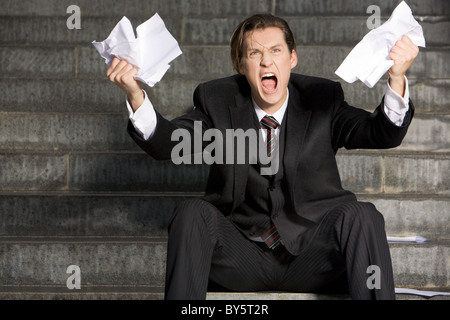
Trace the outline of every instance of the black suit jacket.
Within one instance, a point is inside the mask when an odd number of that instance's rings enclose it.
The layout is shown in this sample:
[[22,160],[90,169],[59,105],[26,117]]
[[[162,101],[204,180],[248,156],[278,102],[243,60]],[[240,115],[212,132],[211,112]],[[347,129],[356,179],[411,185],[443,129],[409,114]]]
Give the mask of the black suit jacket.
[[[345,201],[355,201],[357,197],[351,192],[343,189],[335,157],[337,150],[342,147],[349,149],[362,148],[374,148],[378,149],[395,147],[400,144],[406,133],[414,112],[412,103],[402,126],[396,126],[385,115],[381,103],[373,113],[349,106],[344,100],[343,92],[339,83],[324,79],[296,74],[290,74],[289,93],[284,160],[284,171],[289,193],[289,198],[297,215],[317,223],[328,210]],[[221,130],[242,128],[244,131],[253,127],[254,108],[252,104],[250,87],[245,77],[240,75],[235,75],[227,78],[215,80],[199,85],[194,94],[194,110],[171,121],[167,120],[157,111],[157,126],[154,135],[147,141],[143,140],[129,122],[128,130],[131,136],[142,149],[156,159],[170,159],[172,148],[180,142],[171,140],[171,133],[178,128],[185,128],[193,132],[193,121],[202,121],[203,129],[214,128]],[[211,167],[204,199],[213,204],[226,215],[230,215],[244,200],[248,174],[249,164],[213,164]]]

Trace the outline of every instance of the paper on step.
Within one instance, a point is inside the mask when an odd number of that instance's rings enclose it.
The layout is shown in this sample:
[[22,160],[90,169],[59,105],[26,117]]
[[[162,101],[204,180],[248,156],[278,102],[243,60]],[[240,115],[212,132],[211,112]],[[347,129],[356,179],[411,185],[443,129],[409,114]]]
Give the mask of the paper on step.
[[101,42],[93,41],[92,43],[108,65],[110,64],[114,57],[127,61],[135,66],[138,70],[138,75],[134,78],[152,86],[159,82],[170,67],[169,63],[182,53],[176,40],[166,28],[164,22],[157,13],[155,15],[140,25],[136,29],[137,37],[135,37],[131,22],[124,16],[113,29],[108,38]]
[[394,63],[389,57],[390,52],[396,42],[401,39],[403,35],[407,35],[415,45],[425,47],[425,41],[422,28],[414,18],[410,8],[403,0],[394,10],[390,18],[382,25],[366,34],[362,40],[357,44],[338,68],[335,73],[344,80],[351,83],[359,79],[371,89]]
[[450,295],[450,292],[446,292],[430,291],[421,290],[405,288],[395,288],[395,293],[398,294],[409,294],[423,296],[428,297],[432,297],[442,295]]
[[400,242],[419,243],[423,243],[429,240],[421,236],[416,235],[416,236],[397,237],[393,236],[387,236],[388,243],[389,242]]

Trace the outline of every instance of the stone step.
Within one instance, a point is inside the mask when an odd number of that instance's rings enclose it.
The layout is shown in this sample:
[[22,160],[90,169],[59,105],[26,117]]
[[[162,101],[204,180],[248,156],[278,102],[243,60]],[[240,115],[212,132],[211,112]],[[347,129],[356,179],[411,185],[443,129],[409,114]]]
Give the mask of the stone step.
[[[65,287],[59,288],[37,287],[28,291],[24,288],[19,287],[17,288],[8,287],[10,288],[0,288],[0,300],[164,300],[164,295],[163,288],[143,287],[103,287],[97,290],[80,288],[80,290],[69,290]],[[268,292],[208,292],[205,300],[219,300],[228,301],[232,300],[236,301],[243,300],[261,301],[278,300],[352,300],[348,294],[328,294],[306,293]],[[418,295],[406,294],[396,294],[396,300],[450,300],[449,295],[437,295],[430,298]],[[427,291],[423,288],[419,290]]]
[[[246,15],[253,14],[256,8],[264,12],[270,12],[272,9],[272,0],[251,0],[240,3],[236,3],[209,1],[196,1],[156,0],[151,1],[131,0],[126,3],[116,0],[100,0],[95,2],[87,0],[80,0],[76,3],[82,10],[82,15],[89,17],[101,17],[105,18],[113,16],[122,16],[124,15],[137,18],[148,17],[157,11],[162,16],[174,16],[178,18],[182,16],[227,16]],[[57,0],[42,0],[36,1],[30,5],[20,4],[10,0],[6,0],[5,10],[2,11],[4,15],[19,16],[46,16],[67,17],[66,8],[73,3],[68,0],[59,1]]]
[[205,165],[182,165],[178,167],[170,161],[154,161],[148,155],[141,153],[97,153],[63,154],[55,152],[53,153],[18,154],[8,153],[0,153],[0,159],[2,166],[0,173],[0,191],[29,191],[74,190],[99,192],[118,191],[132,192],[145,191],[160,191],[183,192],[187,191],[204,191],[208,169]]
[[[270,292],[247,292],[243,293],[237,292],[209,292],[207,295],[207,300],[278,300],[351,300],[350,294],[327,294],[305,293]],[[450,297],[446,295],[437,295],[430,298],[418,295],[406,294],[396,294],[396,300],[450,300]],[[449,291],[442,291],[446,293]]]
[[354,152],[349,152],[338,155],[337,160],[343,187],[357,193],[415,193],[448,195],[448,189],[450,185],[449,177],[442,175],[442,172],[448,172],[449,168],[450,160],[447,154],[419,154],[403,155],[395,154],[377,155],[376,152],[363,155],[356,151]]
[[[21,112],[4,112],[2,116],[0,131],[0,150],[14,150],[15,153],[37,151],[41,152],[50,151],[80,151],[87,150],[100,152],[104,151],[113,152],[140,152],[141,150],[132,140],[126,131],[126,127],[128,123],[128,116],[124,114],[67,113]],[[402,144],[394,150],[406,153],[410,151],[437,152],[450,152],[450,142],[448,138],[450,134],[450,115],[417,114],[414,119]]]
[[[36,78],[55,79],[77,77],[93,79],[104,79],[107,66],[104,61],[92,45],[62,46],[45,46],[38,45],[0,46],[0,72],[4,78]],[[204,77],[221,77],[233,74],[228,46],[181,46],[183,54],[171,63],[170,75],[193,78]],[[302,45],[297,47],[299,61],[298,66],[292,71],[300,73],[333,79],[338,77],[334,73],[352,49],[352,46],[326,46]],[[450,68],[447,62],[450,58],[450,48],[428,47],[422,48],[414,63],[408,71],[408,79],[435,79],[446,78],[450,72]]]
[[[329,45],[338,44],[355,45],[371,30],[367,28],[367,21],[369,15],[361,17],[331,17],[327,18],[307,17],[290,17],[286,19],[290,26],[296,38],[297,45]],[[420,24],[422,26],[424,37],[428,46],[447,46],[450,39],[450,34],[441,34],[450,27],[450,21],[421,21]],[[204,42],[214,41],[203,39]]]
[[[166,236],[167,223],[173,211],[180,202],[198,196],[194,194],[160,193],[138,194],[121,193],[115,194],[82,193],[78,194],[61,194],[19,193],[15,192],[10,194],[0,193],[0,235],[8,237],[24,237],[28,236],[39,237],[63,236],[78,237],[108,237],[112,236],[129,237],[133,236],[144,237],[150,235],[158,237]],[[450,233],[448,221],[450,220],[450,197],[431,197],[427,196],[415,197],[404,195],[393,196],[383,195],[360,195],[358,197],[360,201],[372,202],[385,217],[386,233],[391,236],[398,236],[419,235],[431,239],[448,239]]]
[[[78,78],[59,80],[61,79],[19,79],[9,78],[0,80],[0,91],[4,93],[0,100],[0,112],[46,112],[93,113],[118,113],[126,115],[125,94],[107,79],[86,79]],[[203,79],[183,78],[172,76],[169,71],[165,78],[153,88],[146,90],[152,96],[152,102],[157,110],[170,119],[180,115],[192,109],[192,98],[194,90]],[[450,85],[450,79],[423,80],[409,80],[411,98],[415,105],[418,113],[429,113],[448,114],[449,101],[448,96]],[[367,88],[364,84],[357,82],[350,84],[341,81],[347,102],[352,105],[373,111],[381,101],[386,87],[385,81],[379,81],[373,89]]]
[[[56,237],[48,238],[14,237],[10,238],[2,237],[0,245],[0,262],[2,290],[20,290],[47,287],[49,291],[66,286],[66,282],[68,277],[67,268],[73,265],[80,267],[81,282],[83,287],[92,290],[99,290],[103,287],[164,287],[166,243],[165,238],[140,238],[136,237],[112,238],[70,238]],[[393,263],[395,287],[434,288],[437,292],[444,288],[450,289],[450,267],[449,262],[450,246],[448,241],[431,241],[424,244],[389,244]]]
[[[81,29],[67,29],[66,21],[69,16],[56,18],[49,16],[2,16],[4,28],[0,29],[0,43],[9,44],[53,44],[57,45],[66,44],[89,44],[94,40],[101,41],[107,38],[110,32],[126,12],[114,17],[81,17]],[[369,15],[363,14],[359,16],[296,16],[286,17],[296,38],[297,45],[355,45],[371,30],[367,28],[367,21]],[[164,22],[169,30],[181,45],[194,45],[198,46],[211,45],[228,45],[232,34],[236,27],[247,15],[211,17],[187,17],[180,19],[171,14],[163,17]],[[442,19],[426,19],[420,22],[428,46],[448,46],[450,35],[447,31],[450,25],[450,21]],[[134,28],[151,16],[155,12],[149,12],[147,18],[133,19],[132,24]]]
[[[343,81],[336,76],[335,72],[353,48],[353,46],[327,46],[301,45],[297,47],[297,54],[299,58],[298,64],[294,71],[300,73]],[[437,79],[448,78],[450,72],[450,68],[447,62],[450,57],[450,50],[448,46],[444,48],[427,46],[426,48],[421,48],[418,55],[408,71],[407,76],[408,80],[417,79],[425,82],[431,79]],[[381,81],[386,82],[388,77],[384,76]],[[174,68],[176,67],[175,62],[179,63],[176,59],[174,62]]]
[[[433,80],[423,79],[411,79],[409,81],[410,97],[416,107],[417,113],[446,114],[448,113],[449,100],[448,99],[448,85],[450,84],[450,80],[446,79]],[[359,81],[351,84],[338,79],[342,85],[346,100],[349,104],[355,106],[369,110],[373,110],[381,102],[381,98],[384,94],[386,85],[386,81],[380,80],[372,89],[368,89],[364,84]]]
[[[200,195],[184,193],[152,193],[144,194],[122,193],[101,194],[93,192],[74,194],[57,193],[53,195],[42,193],[14,193],[0,193],[0,236],[5,237],[31,237],[42,238],[55,236],[68,237],[134,237],[146,237],[150,235],[156,237],[165,237],[168,223],[173,211],[180,202]],[[450,197],[410,196],[403,195],[391,196],[382,195],[358,195],[359,200],[371,202],[384,214],[386,233],[390,236],[399,236],[420,235],[429,239],[449,239]]]
[[166,239],[129,237],[123,238],[84,238],[86,239],[57,237],[29,238],[20,238],[14,237],[9,239],[2,237],[0,244],[0,269],[2,270],[0,282],[3,288],[9,287],[32,286],[40,287],[44,286],[53,287],[66,286],[66,281],[68,277],[67,270],[68,266],[75,265],[80,267],[83,284],[87,287],[118,286],[145,286],[160,287],[164,285],[166,245]]
[[[0,300],[164,300],[164,295],[163,288],[143,287],[106,287],[95,290],[91,288],[87,289],[83,287],[79,290],[69,290],[65,287],[59,288],[38,287],[30,289],[20,287],[14,288],[0,288]],[[348,294],[329,294],[307,293],[267,292],[208,292],[206,299],[211,301],[218,300],[229,301],[250,300],[254,301],[283,300],[352,300]],[[437,295],[430,298],[418,295],[406,294],[396,294],[396,300],[450,300],[449,295]],[[427,291],[423,288],[419,290]]]
[[[78,0],[77,4],[82,10],[82,14],[86,16],[105,17],[124,15],[138,17],[145,16],[153,12],[157,12],[161,15],[207,17],[215,17],[249,15],[254,13],[256,8],[261,12],[273,12],[278,15],[287,16],[292,15],[307,16],[316,15],[320,16],[335,15],[347,15],[366,16],[367,7],[371,5],[379,5],[382,16],[389,16],[393,10],[398,4],[398,0],[341,0],[337,1],[319,0],[312,2],[308,0],[290,0],[276,1],[273,7],[273,0],[249,0],[245,2],[201,1],[154,0],[150,2],[135,0],[131,0],[126,3],[116,0],[99,0],[94,2],[89,0]],[[72,3],[68,0],[38,0],[31,3],[23,3],[12,0],[4,0],[3,15],[20,16],[51,16],[68,17],[65,9]],[[409,0],[408,4],[416,16],[446,16],[450,10],[448,2],[440,0],[430,0],[426,2],[419,0]]]
[[[366,13],[367,9],[370,5],[377,5],[380,9],[381,15],[389,17],[396,6],[400,2],[396,0],[364,0],[360,1],[352,0],[349,1],[345,0],[332,1],[328,0],[320,0],[312,2],[307,0],[286,0],[276,2],[276,13],[284,16],[299,15],[355,15],[359,16],[370,15]],[[447,2],[440,0],[432,0],[425,2],[418,0],[408,0],[407,2],[415,16],[446,16],[450,11],[450,7]]]
[[[64,152],[40,153],[18,153],[0,152],[0,160],[2,167],[0,174],[0,191],[46,191],[139,192],[149,191],[166,192],[204,192],[209,168],[205,165],[176,165],[171,161],[157,161],[143,153],[95,152],[89,153]],[[356,151],[339,153],[337,160],[343,187],[356,193],[369,194],[398,194],[403,193],[437,195],[445,196],[449,194],[449,176],[441,173],[449,171],[450,159],[446,153],[416,153],[406,154],[398,153],[360,152]]]

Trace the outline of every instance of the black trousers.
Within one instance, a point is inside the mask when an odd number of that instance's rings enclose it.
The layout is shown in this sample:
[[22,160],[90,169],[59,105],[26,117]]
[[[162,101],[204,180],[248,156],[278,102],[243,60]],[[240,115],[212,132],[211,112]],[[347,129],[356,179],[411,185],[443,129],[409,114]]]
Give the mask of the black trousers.
[[343,204],[330,211],[318,225],[302,235],[302,248],[298,256],[293,256],[282,247],[274,250],[268,249],[265,244],[249,240],[235,227],[233,223],[211,204],[198,198],[180,203],[169,225],[169,235],[166,274],[165,299],[205,299],[210,282],[232,291],[279,291],[302,292],[324,292],[333,293],[345,290],[349,291],[352,299],[395,299],[392,267],[389,249],[384,228],[384,218],[371,203],[351,202]]

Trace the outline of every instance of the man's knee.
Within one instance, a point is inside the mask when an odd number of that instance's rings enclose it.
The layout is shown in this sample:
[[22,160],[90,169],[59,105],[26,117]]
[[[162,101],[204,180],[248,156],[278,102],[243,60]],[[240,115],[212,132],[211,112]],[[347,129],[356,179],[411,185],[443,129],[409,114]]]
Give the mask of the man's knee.
[[373,224],[373,225],[385,227],[384,226],[385,223],[383,214],[379,211],[377,209],[372,203],[366,202],[358,202],[359,208],[361,208],[357,211],[360,212],[360,218],[367,222],[369,222]]
[[206,201],[198,198],[183,201],[177,206],[169,222],[169,231],[174,224],[185,226],[184,227],[189,229],[189,226],[207,223],[210,224],[210,221],[214,219],[214,215],[216,210],[217,210],[213,205]]
[[377,209],[372,203],[366,202],[352,202],[341,205],[337,208],[336,212],[341,216],[342,220],[353,225],[367,226],[374,227],[374,226],[384,228],[384,216]]

